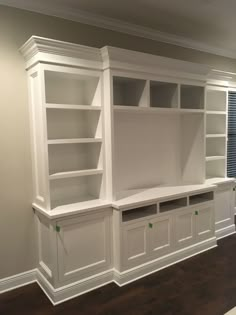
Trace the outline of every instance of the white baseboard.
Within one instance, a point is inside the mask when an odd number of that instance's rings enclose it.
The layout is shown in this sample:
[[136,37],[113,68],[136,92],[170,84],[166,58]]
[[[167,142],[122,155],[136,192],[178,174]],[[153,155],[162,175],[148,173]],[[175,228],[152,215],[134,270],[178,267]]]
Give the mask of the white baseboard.
[[0,280],[0,294],[17,288],[24,286],[31,283],[36,282],[36,275],[37,269],[34,269],[32,270],[18,274],[17,274],[13,276],[1,279]]
[[235,229],[235,225],[234,224],[232,225],[227,227],[219,230],[215,230],[217,231],[215,232],[217,240],[218,240],[233,234],[236,233]]
[[37,271],[37,281],[39,285],[52,303],[54,305],[56,305],[66,301],[83,294],[103,286],[112,282],[113,282],[113,269],[97,274],[94,276],[73,283],[68,285],[66,285],[56,289],[52,286],[42,274],[38,269]]
[[128,271],[120,272],[114,269],[114,274],[113,278],[115,283],[120,286],[122,286],[137,280],[155,272],[170,266],[179,262],[187,259],[198,254],[211,249],[217,247],[216,240],[215,236],[208,240],[178,251],[162,257],[134,268],[127,270]]
[[48,281],[40,271],[36,269],[10,277],[6,278],[0,280],[0,293],[2,293],[25,285],[30,283],[37,282],[38,284],[47,296],[53,305],[59,304],[80,295],[88,292],[112,282],[115,282],[117,285],[122,286],[146,276],[146,275],[150,274],[193,256],[217,246],[215,237],[211,238],[211,239],[178,251],[134,268],[128,270],[123,272],[119,272],[113,269],[100,273],[82,280],[58,288],[54,288]]

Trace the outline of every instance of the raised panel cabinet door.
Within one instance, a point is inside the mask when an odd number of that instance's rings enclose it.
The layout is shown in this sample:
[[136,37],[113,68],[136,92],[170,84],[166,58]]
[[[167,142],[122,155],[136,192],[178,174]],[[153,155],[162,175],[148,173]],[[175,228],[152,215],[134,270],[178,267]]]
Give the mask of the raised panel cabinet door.
[[74,281],[84,278],[109,269],[111,262],[111,223],[109,214],[97,214],[93,215],[89,215],[81,216],[77,218],[58,222],[59,229],[57,233],[58,253],[59,281],[73,280]]
[[218,189],[215,194],[215,218],[216,230],[219,230],[231,225],[234,224],[234,211],[233,198],[233,194],[232,187],[227,187],[229,188],[222,189]]
[[121,254],[123,257],[123,265],[126,266],[134,266],[142,263],[146,258],[148,254],[148,224],[146,220],[141,222],[126,225],[123,227],[122,238],[123,249]]
[[189,208],[191,209],[188,209],[182,210],[177,213],[175,217],[175,234],[176,244],[177,248],[181,248],[192,245],[195,241],[195,215],[193,209]]
[[208,206],[196,208],[195,212],[196,224],[196,237],[198,242],[201,241],[205,240],[214,236],[215,232],[214,210],[214,207],[210,205],[211,206]]
[[172,221],[171,216],[165,215],[166,216],[161,216],[157,218],[150,220],[148,225],[149,229],[150,254],[153,255],[158,256],[156,257],[161,256],[167,253],[171,250],[172,244],[173,235],[172,230]]

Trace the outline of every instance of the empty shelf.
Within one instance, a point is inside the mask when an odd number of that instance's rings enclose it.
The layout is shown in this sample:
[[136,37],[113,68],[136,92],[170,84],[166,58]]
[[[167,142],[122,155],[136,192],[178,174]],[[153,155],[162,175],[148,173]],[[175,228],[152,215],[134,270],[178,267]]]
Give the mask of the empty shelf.
[[78,105],[62,104],[48,104],[47,102],[46,107],[48,109],[60,109],[67,110],[67,109],[74,110],[101,110],[101,108],[100,106],[84,105]]
[[48,144],[62,144],[79,143],[93,143],[102,142],[102,139],[100,138],[76,138],[78,139],[74,138],[76,139],[58,139],[48,140]]
[[49,179],[52,180],[66,178],[82,176],[87,176],[91,175],[102,174],[103,170],[101,169],[92,169],[88,170],[82,170],[74,171],[64,172],[60,172],[53,174],[49,175]]

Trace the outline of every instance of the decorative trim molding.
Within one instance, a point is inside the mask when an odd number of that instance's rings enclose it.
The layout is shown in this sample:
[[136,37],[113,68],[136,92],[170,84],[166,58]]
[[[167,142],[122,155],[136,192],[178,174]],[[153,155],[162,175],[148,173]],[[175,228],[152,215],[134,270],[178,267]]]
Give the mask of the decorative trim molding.
[[54,306],[56,305],[76,297],[80,295],[91,291],[95,289],[110,283],[113,282],[113,269],[97,274],[91,277],[84,279],[80,281],[69,284],[56,289],[52,287],[52,286],[39,270],[37,270],[37,282],[41,288],[47,296]]
[[236,233],[235,229],[235,225],[234,224],[232,225],[227,227],[219,230],[216,230],[215,234],[216,233],[217,240],[218,240],[231,235]]
[[34,269],[29,271],[14,275],[6,278],[0,279],[0,294],[20,287],[23,286],[27,285],[31,283],[36,282],[36,275],[37,269]]
[[166,268],[172,265],[192,257],[196,255],[214,248],[217,247],[216,240],[215,236],[212,238],[197,244],[195,244],[189,247],[170,254],[162,257],[134,268],[128,270],[123,272],[121,272],[114,270],[114,281],[118,286],[122,286],[137,280],[146,276],[153,273]]
[[0,0],[0,4],[8,6],[48,15],[57,17],[81,23],[115,31],[139,37],[148,39],[173,45],[196,50],[212,54],[226,57],[236,59],[236,50],[232,50],[210,45],[206,43],[176,35],[156,30],[151,28],[125,22],[120,20],[97,15],[84,11],[71,9],[64,5],[57,5],[57,7],[49,1],[42,4],[40,1],[24,0]]

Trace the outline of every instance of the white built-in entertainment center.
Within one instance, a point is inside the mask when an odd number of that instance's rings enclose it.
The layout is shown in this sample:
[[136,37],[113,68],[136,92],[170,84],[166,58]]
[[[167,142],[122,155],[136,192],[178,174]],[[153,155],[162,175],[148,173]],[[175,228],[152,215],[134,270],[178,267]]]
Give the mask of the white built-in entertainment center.
[[54,304],[58,303],[113,281],[121,286],[177,262],[217,246],[217,239],[234,233],[234,178],[226,178],[227,142],[227,114],[228,90],[236,85],[225,73],[214,70],[207,66],[113,47],[94,48],[33,36],[20,49],[24,56],[28,75],[34,188],[33,207],[37,219],[39,256],[37,278],[40,285]]

